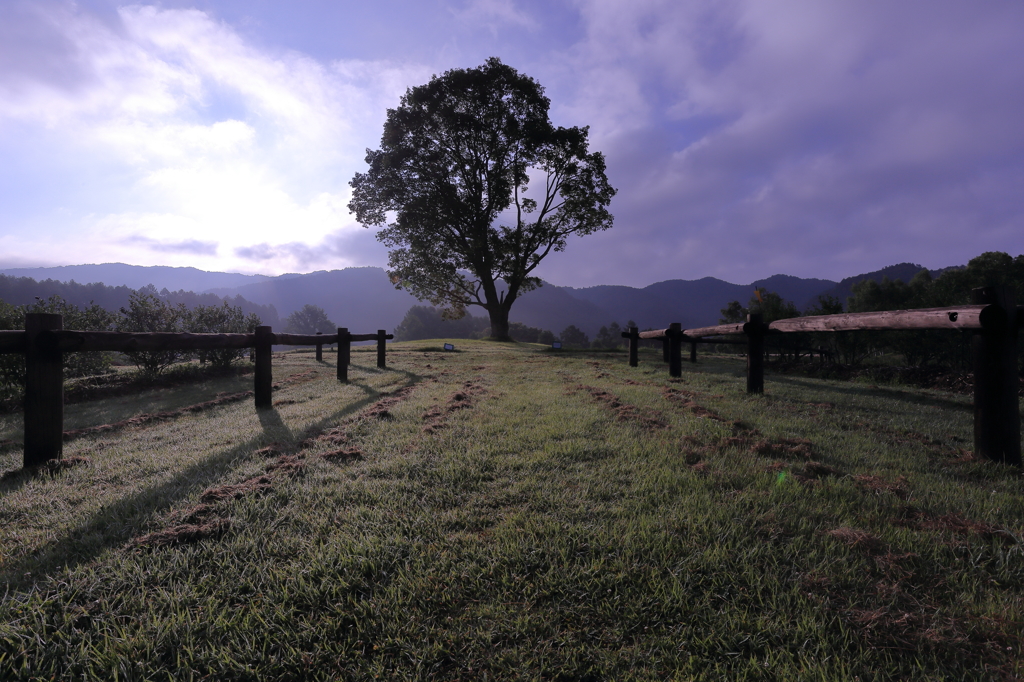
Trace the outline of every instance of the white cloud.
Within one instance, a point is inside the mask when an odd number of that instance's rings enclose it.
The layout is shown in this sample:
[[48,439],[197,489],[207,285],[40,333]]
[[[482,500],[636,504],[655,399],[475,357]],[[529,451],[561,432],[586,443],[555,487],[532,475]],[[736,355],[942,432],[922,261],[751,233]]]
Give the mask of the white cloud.
[[[89,245],[70,246],[63,258],[78,262],[85,250],[138,262],[182,262],[218,269],[260,269],[276,273],[294,268],[296,261],[290,256],[253,263],[236,257],[237,248],[257,243],[316,243],[352,222],[347,210],[348,181],[361,164],[364,149],[378,139],[387,106],[394,106],[407,86],[425,78],[424,69],[377,62],[341,61],[325,65],[296,52],[269,53],[249,45],[232,28],[197,10],[168,10],[147,6],[128,6],[118,10],[119,26],[110,26],[67,4],[46,4],[22,13],[21,20],[43,28],[66,45],[64,61],[84,74],[70,87],[44,74],[8,71],[0,79],[0,133],[9,125],[45,126],[47,136],[61,140],[69,156],[78,156],[96,164],[120,163],[128,168],[111,181],[130,181],[134,207],[130,212],[112,199],[106,214],[92,212],[62,225],[68,234],[84,228],[92,237]],[[216,256],[211,249],[173,250],[159,245],[185,243],[222,245]],[[12,243],[34,244],[37,240],[9,225]],[[139,234],[156,241],[132,240]],[[12,251],[7,257],[29,257]]]

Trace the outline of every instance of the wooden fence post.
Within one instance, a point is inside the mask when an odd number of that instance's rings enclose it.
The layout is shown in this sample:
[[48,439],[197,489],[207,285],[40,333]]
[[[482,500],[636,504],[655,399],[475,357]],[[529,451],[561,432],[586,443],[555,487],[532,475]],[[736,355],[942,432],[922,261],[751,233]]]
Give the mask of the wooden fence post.
[[381,329],[377,331],[377,367],[380,369],[386,369],[386,330]]
[[47,332],[61,330],[63,326],[62,314],[28,313],[25,318],[26,340],[26,375],[24,425],[24,467],[40,465],[50,460],[59,460],[62,456],[63,432],[63,353],[47,342]]
[[629,327],[628,332],[629,354],[629,367],[638,367],[638,353],[639,331],[637,327]]
[[670,349],[669,372],[671,377],[681,377],[681,360],[682,328],[681,323],[671,323],[667,332]]
[[[315,358],[317,362],[322,362],[323,356],[322,358],[322,353],[323,343],[316,343],[316,353]],[[315,335],[322,335],[322,332],[317,331]]]
[[272,344],[272,328],[268,326],[258,326],[255,331],[255,378],[254,382],[255,404],[256,408],[268,408],[272,406],[272,368],[271,364]]
[[350,335],[347,328],[337,328],[338,338],[337,361],[337,377],[339,381],[348,383],[348,366],[350,363]]
[[995,315],[995,321],[985,325],[972,336],[972,348],[974,372],[974,438],[975,454],[993,461],[1020,466],[1021,459],[1019,402],[1018,398],[1017,339],[1016,307],[1013,292],[1007,286],[975,288],[972,293],[972,303],[1000,306],[1003,315]]
[[697,361],[697,343],[695,340],[691,340],[690,345],[690,362],[696,365]]
[[748,351],[747,356],[747,394],[763,393],[764,389],[763,367],[764,361],[764,343],[765,329],[762,313],[749,313],[747,317],[747,322],[744,326],[744,332],[747,336]]

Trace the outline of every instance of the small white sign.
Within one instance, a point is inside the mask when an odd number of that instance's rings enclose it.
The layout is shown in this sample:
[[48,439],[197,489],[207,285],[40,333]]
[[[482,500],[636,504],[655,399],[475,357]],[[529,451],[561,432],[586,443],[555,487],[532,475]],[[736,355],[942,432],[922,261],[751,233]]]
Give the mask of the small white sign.
[[444,350],[448,351],[453,350],[454,350],[454,346],[453,344],[445,343],[444,346]]
[[552,348],[555,349],[560,349],[563,347],[562,346],[561,342],[553,342],[552,344]]

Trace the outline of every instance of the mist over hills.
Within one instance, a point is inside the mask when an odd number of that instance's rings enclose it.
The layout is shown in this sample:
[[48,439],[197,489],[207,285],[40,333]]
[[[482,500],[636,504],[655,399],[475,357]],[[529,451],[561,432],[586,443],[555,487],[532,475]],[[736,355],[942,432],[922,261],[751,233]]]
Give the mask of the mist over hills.
[[[114,297],[120,306],[129,290],[152,284],[159,290],[193,292],[273,307],[277,314],[267,321],[277,327],[286,316],[306,304],[320,305],[335,323],[361,333],[381,329],[394,330],[412,305],[425,305],[406,291],[395,289],[382,268],[362,267],[273,277],[201,271],[195,268],[150,267],[121,264],[103,264],[42,268],[0,269],[2,275],[77,282],[76,286],[100,295],[104,291],[89,282],[103,282],[106,286],[119,288]],[[906,262],[836,282],[823,279],[801,278],[780,274],[746,284],[734,284],[710,277],[693,280],[666,280],[641,288],[613,285],[580,288],[547,285],[522,295],[512,308],[510,320],[558,333],[572,323],[593,337],[601,326],[616,322],[624,326],[630,319],[642,327],[663,327],[672,322],[681,322],[684,328],[717,324],[721,309],[735,299],[746,305],[756,288],[764,288],[792,301],[803,311],[822,294],[832,295],[844,302],[851,294],[853,284],[864,279],[879,281],[884,277],[908,281],[923,267]],[[31,293],[45,297],[54,287],[40,280],[37,294],[27,280],[20,280],[18,300]],[[486,314],[481,310],[471,308],[473,315]]]
[[0,273],[13,277],[28,277],[39,281],[52,279],[64,282],[74,281],[80,284],[101,283],[111,286],[126,286],[135,290],[152,283],[158,290],[166,288],[171,291],[183,290],[201,293],[214,288],[226,288],[242,286],[249,283],[272,279],[264,275],[247,275],[235,273],[210,272],[191,267],[139,266],[120,263],[105,263],[50,267],[1,269]]

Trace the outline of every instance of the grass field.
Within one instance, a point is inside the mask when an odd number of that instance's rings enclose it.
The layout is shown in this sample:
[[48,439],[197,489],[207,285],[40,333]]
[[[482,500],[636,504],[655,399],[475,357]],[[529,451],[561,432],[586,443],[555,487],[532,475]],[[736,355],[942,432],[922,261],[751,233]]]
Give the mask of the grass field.
[[[1021,678],[1024,507],[1019,470],[973,460],[970,398],[931,391],[767,375],[765,396],[746,396],[743,363],[733,358],[704,358],[674,381],[653,352],[630,369],[623,354],[555,354],[536,346],[456,341],[458,353],[442,353],[440,341],[390,345],[387,371],[375,370],[373,352],[356,351],[348,386],[336,382],[333,360],[317,364],[310,353],[274,354],[275,408],[256,412],[251,397],[187,409],[250,388],[251,375],[66,407],[67,429],[115,423],[112,429],[66,442],[67,469],[32,474],[8,473],[0,482],[0,569],[7,587],[0,605],[0,679],[251,680],[443,679],[606,680],[996,680]],[[19,469],[20,448],[0,450],[0,472]],[[16,418],[0,417],[0,440],[19,437]],[[117,424],[142,413],[164,415]]]

